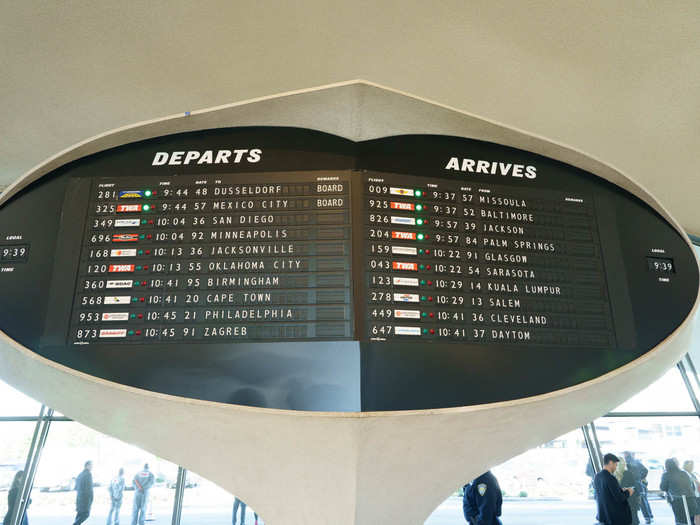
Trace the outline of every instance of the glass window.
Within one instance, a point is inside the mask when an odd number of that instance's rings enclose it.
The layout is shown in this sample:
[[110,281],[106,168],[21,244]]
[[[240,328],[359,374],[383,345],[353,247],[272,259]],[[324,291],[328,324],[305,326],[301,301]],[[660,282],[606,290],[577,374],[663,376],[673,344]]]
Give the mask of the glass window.
[[613,412],[658,412],[669,411],[676,412],[695,411],[693,404],[679,370],[674,366],[661,378],[616,408]]
[[[110,483],[117,475],[120,468],[124,469],[125,488],[120,511],[120,523],[130,523],[134,504],[138,500],[133,481],[136,475],[142,472],[146,462],[152,475],[153,485],[145,499],[146,520],[155,520],[159,523],[170,523],[174,499],[174,488],[177,476],[177,466],[138,448],[102,434],[75,422],[52,422],[36,476],[29,515],[29,522],[33,525],[53,525],[58,522],[71,523],[76,513],[76,479],[83,469],[84,463],[89,460],[93,462],[94,501],[90,510],[90,522],[96,523],[101,521],[105,523],[111,508]],[[141,478],[144,485],[148,483],[148,474]]]
[[[518,456],[492,469],[503,492],[503,523],[542,525],[568,523],[593,523],[595,516],[595,504],[592,498],[591,479],[587,473],[589,458],[581,430],[576,430]],[[424,524],[428,525],[444,525],[464,522],[461,495],[457,492],[437,508]]]
[[4,518],[7,511],[7,496],[14,477],[17,472],[24,469],[35,426],[34,422],[0,422],[0,519]]
[[40,410],[41,404],[0,380],[0,416],[4,417],[11,416],[37,416]]
[[[659,487],[665,460],[674,457],[678,459],[681,465],[687,460],[693,460],[696,465],[700,465],[700,419],[696,416],[674,417],[662,417],[606,417],[596,420],[595,426],[603,454],[610,452],[622,457],[625,451],[632,452],[636,458],[649,470],[646,479],[647,493],[646,498],[656,523],[674,523],[671,507],[661,498]],[[639,516],[640,521],[644,522],[643,516]],[[640,512],[644,513],[643,507]]]
[[255,510],[246,506],[244,511],[244,502],[235,503],[235,497],[217,485],[191,472],[188,472],[186,485],[184,493],[181,525],[199,525],[203,523],[220,524],[233,523],[233,511],[236,511],[235,521],[234,525],[247,524],[245,525],[264,524],[262,516],[256,516]]
[[[698,374],[698,364],[689,354],[687,359],[684,363],[687,374],[696,399],[700,400],[700,377]],[[696,321],[697,325],[695,335],[696,333],[695,344],[700,345],[700,321]]]
[[[690,348],[688,352],[692,359],[695,365],[696,370],[700,373],[700,311],[695,318],[695,328],[693,340]],[[700,246],[695,245],[695,249],[697,254],[700,258]]]
[[649,469],[648,480],[649,490],[658,491],[665,460],[674,456],[682,463],[686,460],[693,460],[700,468],[700,420],[697,416],[677,417],[667,417],[626,417],[620,418],[606,417],[596,420],[595,425],[602,453],[611,452],[618,455],[625,451],[631,451]]

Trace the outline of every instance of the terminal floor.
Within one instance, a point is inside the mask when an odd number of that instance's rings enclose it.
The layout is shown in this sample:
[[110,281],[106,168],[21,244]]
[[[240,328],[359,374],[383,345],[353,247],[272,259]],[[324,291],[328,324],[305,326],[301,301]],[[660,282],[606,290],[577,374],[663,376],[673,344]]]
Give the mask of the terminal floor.
[[[503,507],[503,525],[595,525],[595,509],[592,501],[578,501],[515,499],[505,501]],[[221,508],[210,508],[183,509],[181,525],[231,525],[231,511],[222,512]],[[424,525],[465,525],[461,508],[461,499],[454,497],[449,499],[436,509]],[[35,514],[30,511],[29,520],[30,525],[65,525],[70,523],[74,515],[43,515],[37,508]],[[675,525],[668,503],[661,500],[651,500],[651,504],[655,517],[655,525]],[[152,520],[146,521],[147,525],[171,525],[171,514],[155,513]],[[106,521],[106,514],[102,512],[95,512],[84,525],[103,525]],[[128,512],[121,512],[121,525],[130,525],[130,516]],[[254,525],[253,514],[249,511],[245,525]]]
[[[592,500],[588,501],[537,500],[519,499],[507,499],[503,505],[502,525],[592,525],[596,524],[595,515],[595,504]],[[464,525],[465,521],[462,516],[461,499],[455,498],[450,498],[437,508],[424,525]],[[651,500],[650,504],[655,517],[654,524],[659,525],[672,525],[676,524],[669,506],[664,500]],[[640,512],[639,517],[643,524],[643,518]]]

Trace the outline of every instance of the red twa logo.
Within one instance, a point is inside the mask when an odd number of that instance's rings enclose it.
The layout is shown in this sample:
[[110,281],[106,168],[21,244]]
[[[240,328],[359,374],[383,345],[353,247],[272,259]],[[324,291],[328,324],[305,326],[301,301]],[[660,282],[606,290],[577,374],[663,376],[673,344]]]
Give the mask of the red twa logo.
[[392,239],[411,240],[416,240],[416,233],[409,232],[393,231],[392,232]]
[[390,205],[391,209],[401,210],[414,211],[415,209],[415,205],[411,203],[397,202],[391,202]]
[[117,205],[117,209],[115,210],[119,213],[128,212],[138,212],[142,211],[142,205],[140,204],[119,204],[121,205]]
[[114,264],[109,266],[109,272],[114,273],[134,272],[135,270],[135,265],[125,264]]
[[392,268],[395,270],[406,270],[417,271],[418,267],[417,263],[399,262],[394,262],[396,261],[392,262]]

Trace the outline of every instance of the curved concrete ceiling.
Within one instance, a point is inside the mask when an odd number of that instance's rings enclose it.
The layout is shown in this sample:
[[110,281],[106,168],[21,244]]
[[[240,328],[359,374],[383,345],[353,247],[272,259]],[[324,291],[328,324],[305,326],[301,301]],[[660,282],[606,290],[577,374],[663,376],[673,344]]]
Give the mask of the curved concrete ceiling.
[[520,128],[575,147],[619,168],[655,194],[690,233],[700,234],[700,215],[697,211],[700,188],[700,4],[697,0],[669,2],[474,2],[362,1],[250,2],[192,2],[171,0],[138,3],[104,2],[5,2],[0,9],[0,102],[0,185],[7,184],[47,157],[79,141],[115,127],[178,112],[354,78],[363,78]]

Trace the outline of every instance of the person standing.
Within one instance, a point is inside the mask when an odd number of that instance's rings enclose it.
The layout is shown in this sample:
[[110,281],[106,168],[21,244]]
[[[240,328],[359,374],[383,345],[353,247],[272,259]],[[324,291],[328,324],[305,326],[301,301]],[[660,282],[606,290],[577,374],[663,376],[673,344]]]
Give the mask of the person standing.
[[93,480],[91,472],[92,468],[92,462],[87,460],[84,466],[84,470],[80,473],[76,479],[76,517],[73,525],[80,525],[88,519],[93,501]]
[[688,474],[691,479],[692,484],[695,491],[695,499],[696,513],[694,519],[695,525],[700,525],[700,480],[694,471],[694,462],[691,460],[686,460],[683,465],[683,470]]
[[648,479],[647,481],[648,470],[641,462],[637,460],[637,463],[641,466],[641,470],[642,474],[641,481],[642,491],[640,495],[640,505],[642,513],[645,519],[647,525],[651,524],[654,520],[654,518],[652,510],[648,500]]
[[625,459],[621,460],[619,465],[624,465],[622,468],[622,474],[620,478],[616,478],[619,480],[621,486],[634,488],[634,493],[629,496],[627,501],[630,508],[632,521],[631,522],[632,525],[639,525],[640,521],[638,515],[640,508],[640,500],[639,496],[641,489],[641,483],[631,457],[628,461],[626,453],[625,453]]
[[621,488],[619,483],[614,474],[618,466],[620,460],[613,454],[607,453],[603,458],[603,470],[596,474],[594,479],[597,507],[597,518],[599,522],[605,525],[630,525],[632,518],[628,499],[634,492],[634,488],[630,487]]
[[489,471],[483,474],[464,487],[463,506],[464,517],[470,525],[501,525],[502,523],[499,518],[502,513],[502,493],[496,477]]
[[[235,496],[232,521],[233,525],[236,525],[236,520],[239,508],[240,508],[241,512],[240,519],[240,525],[244,525],[246,516],[247,504]],[[255,525],[258,525],[258,514],[254,512]]]
[[149,470],[149,466],[146,462],[142,471],[136,474],[133,479],[133,485],[135,492],[134,496],[132,520],[132,525],[144,525],[145,521],[149,492],[155,481],[154,476]]
[[[674,514],[676,524],[688,525],[685,509],[686,504],[691,517],[696,514],[695,493],[690,476],[679,468],[676,458],[670,458],[665,461],[665,471],[661,479],[660,490],[666,494],[666,498],[670,505]],[[683,496],[685,496],[685,506]]]
[[110,482],[109,490],[111,505],[107,520],[107,525],[112,525],[112,518],[114,518],[114,525],[119,525],[120,520],[119,519],[120,508],[122,504],[124,488],[125,488],[124,469],[120,468],[116,477]]
[[[3,520],[3,525],[9,525],[12,519],[16,506],[20,504],[21,495],[25,477],[23,470],[19,470],[15,475],[8,494],[8,508],[7,513]],[[26,516],[26,509],[21,521],[21,525],[28,525],[27,514]]]
[[[634,481],[634,486],[638,499],[639,503],[637,511],[641,510],[647,524],[650,524],[653,520],[653,514],[648,501],[647,492],[648,483],[646,480],[648,474],[648,470],[635,456],[632,452],[627,451],[623,453],[627,464],[627,468],[631,471],[631,475]],[[638,523],[639,521],[634,508],[632,508],[633,516],[633,523]]]

